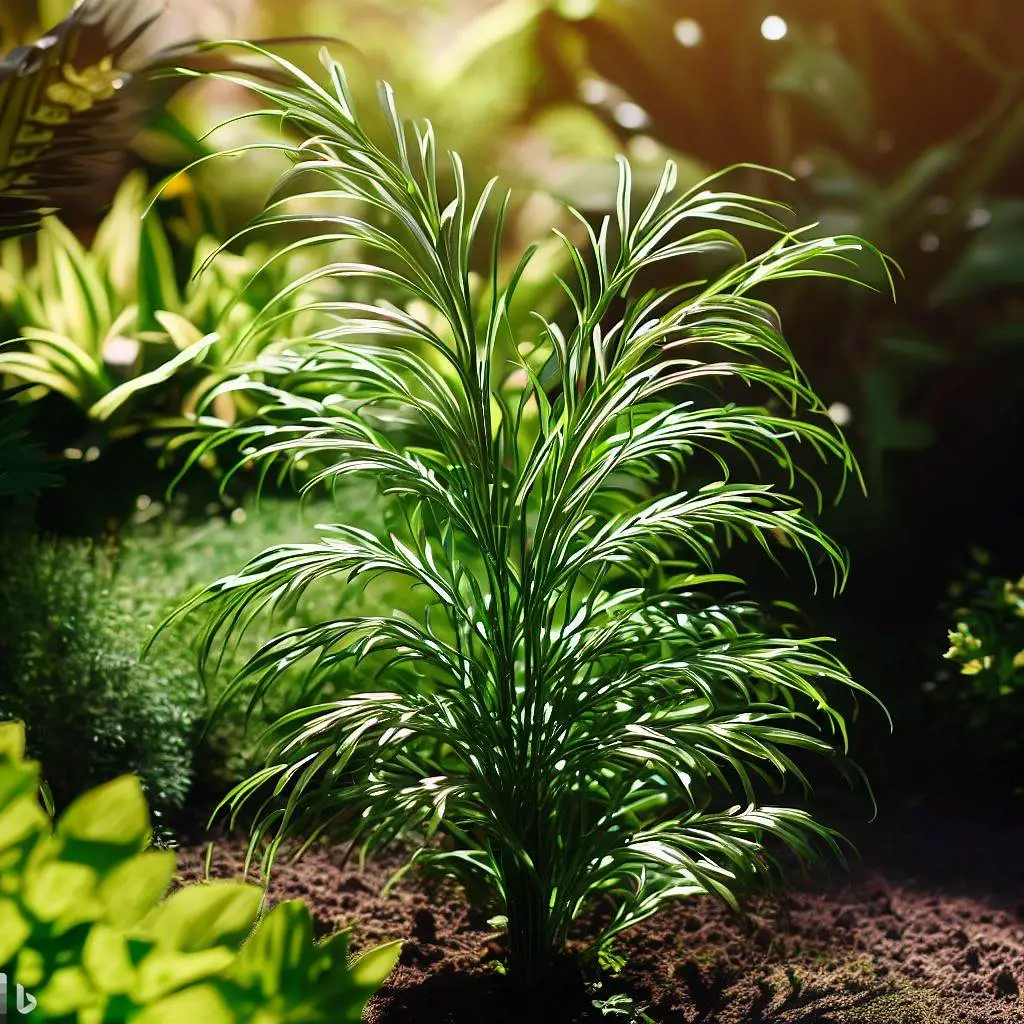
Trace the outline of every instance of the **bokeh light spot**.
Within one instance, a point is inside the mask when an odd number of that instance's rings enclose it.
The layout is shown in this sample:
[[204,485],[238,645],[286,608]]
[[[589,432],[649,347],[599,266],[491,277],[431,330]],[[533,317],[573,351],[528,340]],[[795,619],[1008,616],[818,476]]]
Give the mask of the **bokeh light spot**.
[[560,0],[558,7],[558,11],[562,16],[572,20],[580,20],[588,18],[594,13],[598,5],[598,0]]
[[659,159],[662,152],[662,148],[658,141],[650,136],[641,134],[630,138],[628,145],[628,156],[639,163],[651,163]]
[[761,34],[766,40],[773,41],[777,41],[782,39],[788,34],[788,24],[783,18],[777,15],[770,15],[763,20],[760,28]]
[[649,114],[635,102],[627,101],[616,105],[614,112],[614,117],[618,124],[624,128],[634,130],[646,127],[650,121]]
[[841,402],[836,402],[828,407],[828,415],[835,424],[840,427],[844,427],[848,425],[852,422],[852,412],[849,406]]
[[673,30],[676,39],[683,47],[690,48],[698,46],[703,38],[703,30],[699,22],[692,18],[684,18],[675,23]]
[[582,80],[579,85],[579,92],[582,99],[588,104],[595,105],[606,102],[610,95],[610,86],[605,80],[594,77],[589,77]]

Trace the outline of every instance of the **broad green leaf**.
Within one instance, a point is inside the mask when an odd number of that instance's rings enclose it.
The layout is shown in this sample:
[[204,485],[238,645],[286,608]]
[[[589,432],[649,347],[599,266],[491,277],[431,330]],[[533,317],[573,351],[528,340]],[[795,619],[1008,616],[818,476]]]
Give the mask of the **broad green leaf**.
[[81,951],[82,965],[94,988],[108,995],[127,995],[132,993],[137,980],[137,968],[132,958],[127,939],[121,930],[97,923],[90,929]]
[[370,949],[356,957],[350,964],[350,971],[354,982],[358,985],[366,987],[374,991],[386,980],[396,965],[401,954],[403,943],[397,940]]
[[25,755],[25,730],[24,723],[17,721],[0,722],[0,759],[13,762],[17,764],[23,760]]
[[139,780],[132,776],[124,776],[84,794],[75,800],[62,816],[56,826],[56,835],[67,840],[75,840],[83,843],[142,848],[149,833],[150,825],[148,808]]
[[90,417],[102,421],[109,419],[129,400],[151,388],[168,380],[181,368],[191,363],[200,361],[218,340],[218,335],[211,334],[194,343],[174,357],[153,370],[125,383],[110,391],[89,409]]
[[207,1024],[243,1024],[242,1020],[233,1012],[217,984],[204,984],[194,986],[186,990],[166,997],[143,1008],[141,1012],[132,1018],[132,1024],[181,1024],[188,1022]]
[[158,904],[170,885],[175,873],[176,857],[173,851],[146,851],[133,857],[109,872],[100,885],[99,894],[106,909],[106,921],[114,927],[125,929],[133,927]]
[[112,290],[126,302],[137,302],[136,287],[139,269],[139,243],[142,227],[142,212],[144,208],[147,189],[145,172],[140,169],[129,174],[119,186],[110,210],[99,226],[92,250],[97,261],[109,277]]
[[158,310],[155,315],[157,321],[170,337],[176,347],[180,350],[185,350],[202,341],[203,335],[191,322],[179,314],[165,310]]
[[96,873],[85,865],[52,860],[25,875],[23,897],[26,907],[38,921],[49,923],[55,922],[74,908],[79,907],[91,898],[96,887],[98,879]]
[[17,771],[6,766],[0,769],[0,851],[4,851],[34,835],[44,833],[49,825],[49,819],[39,804],[36,794],[38,790],[38,774]]
[[0,895],[0,966],[9,964],[22,946],[28,939],[32,931],[31,926],[19,909],[17,903],[6,896]]
[[253,929],[264,893],[256,886],[234,881],[218,880],[184,888],[176,892],[164,903],[149,914],[139,925],[140,934],[150,936],[161,949],[177,950],[188,953],[220,946],[238,947]]
[[[231,973],[234,980],[257,998],[270,1000],[284,994],[296,1001],[308,998],[312,986],[311,967],[317,958],[314,944],[313,921],[308,907],[300,901],[292,900],[277,905],[266,914],[245,944]],[[340,972],[347,968],[343,959],[337,966]]]
[[145,958],[138,968],[136,982],[132,992],[134,998],[143,1004],[157,1002],[172,993],[204,981],[208,981],[219,977],[230,968],[235,959],[236,953],[224,946],[212,946],[195,951],[183,951],[169,947],[164,943],[160,943]]
[[39,1015],[44,1019],[60,1018],[66,1015],[81,1014],[85,1019],[89,1019],[88,1012],[92,1009],[102,1009],[106,1002],[106,997],[94,987],[85,971],[80,966],[70,966],[60,968],[44,979],[43,986],[31,989],[38,1000]]
[[44,982],[49,976],[47,959],[41,950],[26,942],[17,955],[15,975],[21,983],[28,987],[38,986]]

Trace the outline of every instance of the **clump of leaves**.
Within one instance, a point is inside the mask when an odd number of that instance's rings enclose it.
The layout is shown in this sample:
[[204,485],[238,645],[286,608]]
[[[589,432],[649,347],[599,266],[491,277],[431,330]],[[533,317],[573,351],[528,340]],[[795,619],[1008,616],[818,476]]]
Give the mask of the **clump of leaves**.
[[[23,242],[7,240],[0,251],[0,296],[11,336],[0,346],[0,373],[42,391],[59,393],[79,407],[91,420],[107,424],[121,436],[143,428],[192,426],[198,396],[229,368],[255,356],[256,348],[242,344],[257,310],[310,268],[293,260],[278,260],[269,271],[257,276],[268,255],[259,245],[247,245],[240,253],[228,252],[206,234],[195,240],[194,270],[206,268],[180,285],[171,236],[157,212],[145,215],[146,181],[139,171],[125,180],[88,250],[57,218],[46,219],[39,234],[36,259],[30,263]],[[216,412],[229,418],[234,412],[231,399],[223,398]],[[312,301],[297,290],[296,300]]]
[[19,1010],[53,1023],[155,1024],[192,1019],[209,1024],[315,1024],[360,1021],[366,1004],[397,962],[401,943],[381,945],[349,960],[348,934],[341,932],[316,942],[312,914],[300,900],[285,901],[263,915],[264,890],[237,880],[182,887],[164,900],[175,873],[176,857],[172,851],[149,849],[151,834],[147,805],[138,779],[127,775],[83,794],[54,823],[39,804],[40,764],[25,759],[25,731],[20,721],[0,724],[0,920],[0,971],[18,985]]
[[984,734],[985,741],[1012,751],[1020,747],[1020,727],[1024,709],[1024,577],[1016,581],[992,573],[987,553],[975,551],[973,565],[964,578],[951,587],[950,596],[955,602],[952,612],[956,626],[948,631],[950,646],[944,656],[959,668],[956,700],[966,710],[967,718],[974,730]]
[[[308,200],[293,214],[272,205],[261,224],[309,220],[323,238],[361,243],[363,262],[330,262],[314,272],[319,279],[366,279],[418,299],[429,318],[388,303],[336,303],[334,325],[256,363],[226,390],[245,389],[263,404],[257,417],[213,433],[192,455],[241,440],[247,458],[287,470],[317,465],[305,488],[367,474],[404,509],[402,524],[376,533],[353,521],[323,525],[314,543],[277,545],[213,584],[181,610],[206,613],[200,644],[209,659],[262,608],[297,601],[317,581],[404,576],[430,598],[423,615],[346,616],[282,633],[265,643],[231,682],[257,698],[296,664],[307,663],[313,693],[349,661],[382,657],[372,686],[296,708],[275,723],[264,767],[226,801],[234,812],[256,799],[255,843],[269,837],[268,862],[283,838],[343,829],[372,849],[400,835],[421,839],[414,857],[487,894],[508,924],[508,972],[527,984],[544,975],[564,952],[572,922],[597,901],[611,906],[598,946],[679,898],[708,892],[731,902],[773,868],[775,840],[807,859],[839,849],[835,833],[800,808],[763,801],[764,787],[804,776],[795,758],[808,751],[838,758],[847,725],[831,694],[861,689],[821,641],[765,635],[714,594],[737,579],[715,571],[723,544],[751,542],[769,551],[785,548],[842,585],[845,555],[811,520],[789,488],[734,479],[729,452],[780,471],[788,486],[800,475],[792,450],[799,446],[851,473],[855,463],[785,344],[776,310],[753,294],[767,284],[792,277],[852,278],[863,260],[883,257],[856,237],[808,238],[783,226],[778,205],[727,190],[714,178],[681,193],[671,163],[648,201],[636,204],[628,162],[621,160],[616,214],[594,227],[581,217],[582,246],[563,236],[574,276],[562,282],[574,314],[565,325],[538,316],[535,337],[515,343],[507,323],[531,249],[511,270],[501,265],[501,228],[507,198],[497,198],[494,231],[483,230],[496,182],[472,197],[458,155],[450,155],[455,197],[439,196],[434,133],[428,123],[405,127],[386,85],[381,94],[391,142],[384,150],[363,130],[340,66],[325,55],[326,88],[280,59],[289,87],[248,83],[301,136],[278,194]],[[733,258],[720,277],[650,291],[640,283],[646,270],[709,252]],[[776,409],[708,400],[708,387],[733,382],[773,399]],[[471,261],[490,253],[484,289],[470,288]],[[771,240],[749,257],[732,228]],[[276,323],[277,302],[260,315]]]

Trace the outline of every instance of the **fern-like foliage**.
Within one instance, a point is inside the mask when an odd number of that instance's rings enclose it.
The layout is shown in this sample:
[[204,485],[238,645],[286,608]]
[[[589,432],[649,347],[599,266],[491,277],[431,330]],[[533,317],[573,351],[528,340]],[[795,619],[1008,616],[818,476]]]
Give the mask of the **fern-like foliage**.
[[[807,858],[837,844],[835,834],[800,808],[761,803],[767,785],[802,773],[795,759],[807,751],[831,755],[845,744],[845,722],[830,693],[859,688],[822,642],[766,635],[745,606],[713,597],[734,578],[715,571],[721,544],[741,541],[793,550],[840,585],[847,570],[843,551],[809,519],[792,491],[797,446],[855,474],[854,460],[789,352],[775,309],[754,295],[765,284],[793,277],[855,278],[860,261],[885,258],[856,237],[812,238],[785,229],[776,205],[725,189],[717,177],[683,192],[670,163],[654,195],[637,204],[627,161],[621,160],[617,213],[595,227],[579,216],[582,245],[562,236],[576,276],[560,283],[569,299],[565,323],[537,317],[534,338],[514,338],[509,316],[530,252],[511,268],[501,265],[502,222],[509,202],[492,181],[472,195],[457,154],[449,155],[454,197],[441,199],[431,125],[404,126],[387,85],[380,91],[391,144],[379,148],[357,118],[342,69],[325,55],[326,87],[279,59],[293,85],[249,84],[302,138],[282,145],[294,163],[256,227],[302,226],[304,244],[356,242],[360,258],[327,263],[281,291],[254,329],[279,331],[291,292],[316,279],[362,279],[419,301],[408,308],[383,301],[320,304],[333,325],[257,362],[224,388],[247,390],[262,403],[258,417],[212,434],[194,455],[241,440],[245,458],[302,471],[305,488],[364,473],[404,510],[394,531],[373,534],[354,522],[324,525],[318,543],[275,546],[197,596],[180,614],[203,610],[202,649],[211,657],[261,609],[291,601],[325,578],[406,577],[431,596],[427,614],[343,618],[275,636],[248,662],[229,689],[258,699],[288,669],[306,661],[317,702],[282,717],[269,735],[266,767],[231,794],[229,808],[258,804],[254,837],[275,853],[282,838],[345,830],[371,848],[399,836],[424,838],[416,857],[490,892],[508,923],[508,969],[523,980],[537,978],[564,949],[571,925],[584,909],[604,901],[614,908],[598,941],[605,942],[678,897],[709,892],[730,901],[772,867],[774,839]],[[648,270],[713,253],[734,257],[729,269],[710,280],[650,291],[637,283]],[[351,658],[373,666],[374,679],[358,692],[332,692],[332,674]],[[783,487],[733,478],[729,453],[782,470]],[[776,408],[708,400],[709,385],[747,384]],[[764,251],[747,256],[735,230],[768,238]],[[490,253],[483,288],[470,276],[474,258]],[[714,471],[696,484],[694,462]]]

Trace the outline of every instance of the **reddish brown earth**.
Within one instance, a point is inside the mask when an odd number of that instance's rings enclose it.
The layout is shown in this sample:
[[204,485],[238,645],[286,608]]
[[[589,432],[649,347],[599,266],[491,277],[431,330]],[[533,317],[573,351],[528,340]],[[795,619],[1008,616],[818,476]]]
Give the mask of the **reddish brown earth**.
[[[627,965],[602,993],[629,992],[657,1024],[1024,1024],[1024,822],[951,821],[942,816],[905,816],[898,822],[857,830],[862,857],[849,874],[836,873],[830,882],[751,899],[743,917],[710,900],[693,900],[653,919],[621,943]],[[378,892],[398,861],[343,866],[343,850],[328,849],[308,854],[299,864],[278,863],[271,885],[272,899],[302,897],[311,904],[325,932],[350,925],[359,946],[398,937],[406,941],[400,964],[368,1015],[373,1024],[574,1024],[629,1019],[599,1016],[577,985],[567,983],[531,997],[516,997],[494,967],[502,948],[481,914],[467,907],[457,891],[406,879],[385,899]],[[211,874],[222,876],[240,873],[243,844],[226,840],[215,848]],[[203,873],[204,847],[190,845],[181,850],[182,876],[193,881]]]

